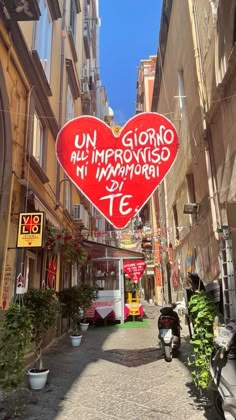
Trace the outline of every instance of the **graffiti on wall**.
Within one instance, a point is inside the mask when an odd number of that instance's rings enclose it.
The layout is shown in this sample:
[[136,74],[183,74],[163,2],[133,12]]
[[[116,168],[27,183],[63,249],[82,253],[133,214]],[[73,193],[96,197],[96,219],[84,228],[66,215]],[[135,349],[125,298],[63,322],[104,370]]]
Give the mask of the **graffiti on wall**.
[[7,307],[9,303],[10,295],[10,289],[12,282],[12,270],[11,266],[7,263],[6,265],[4,277],[3,282],[2,301],[2,308],[3,310],[7,309]]
[[187,252],[187,254],[185,260],[185,271],[186,273],[190,272],[191,273],[195,272],[195,248],[189,248]]

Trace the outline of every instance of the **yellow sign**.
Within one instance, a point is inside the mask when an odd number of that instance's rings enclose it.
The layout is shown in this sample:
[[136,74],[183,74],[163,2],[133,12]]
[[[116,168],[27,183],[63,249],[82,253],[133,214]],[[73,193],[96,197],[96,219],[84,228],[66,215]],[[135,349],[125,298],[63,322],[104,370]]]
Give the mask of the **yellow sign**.
[[44,224],[44,212],[39,213],[20,213],[19,216],[18,237],[17,238],[17,247],[22,248],[27,247],[42,247],[43,222]]
[[138,315],[140,314],[139,305],[138,303],[131,303],[130,306],[130,315]]

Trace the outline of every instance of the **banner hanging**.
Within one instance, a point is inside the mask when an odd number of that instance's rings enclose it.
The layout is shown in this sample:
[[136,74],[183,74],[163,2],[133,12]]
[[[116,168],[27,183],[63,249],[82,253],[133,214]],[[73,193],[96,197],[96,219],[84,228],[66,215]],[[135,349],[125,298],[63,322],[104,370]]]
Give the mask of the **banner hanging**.
[[135,261],[125,261],[123,265],[123,269],[125,273],[129,276],[131,280],[137,283],[141,278],[145,270],[146,266],[146,262],[143,260],[137,260]]
[[130,119],[119,131],[117,135],[113,133],[110,127],[102,121],[92,116],[81,116],[70,121],[62,128],[57,137],[56,148],[57,159],[67,175],[71,180],[88,199],[114,227],[120,229],[125,228],[130,220],[138,214],[170,169],[176,158],[178,147],[178,139],[176,131],[172,123],[162,115],[155,113],[141,113]]

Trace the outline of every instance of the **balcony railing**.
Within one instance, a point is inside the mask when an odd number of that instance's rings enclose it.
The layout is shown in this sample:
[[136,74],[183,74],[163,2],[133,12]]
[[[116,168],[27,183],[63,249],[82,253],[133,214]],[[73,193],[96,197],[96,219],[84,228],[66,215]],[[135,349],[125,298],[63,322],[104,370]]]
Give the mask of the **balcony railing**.
[[37,0],[27,0],[21,1],[9,0],[5,0],[4,5],[7,10],[9,14],[11,19],[18,21],[28,21],[39,20],[40,15],[40,11],[39,7],[38,2]]

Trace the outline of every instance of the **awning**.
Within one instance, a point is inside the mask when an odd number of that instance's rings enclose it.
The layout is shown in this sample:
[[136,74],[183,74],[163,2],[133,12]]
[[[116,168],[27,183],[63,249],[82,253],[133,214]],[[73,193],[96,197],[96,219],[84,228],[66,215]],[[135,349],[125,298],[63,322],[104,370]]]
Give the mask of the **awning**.
[[91,256],[92,259],[110,258],[125,259],[144,259],[144,257],[143,253],[132,251],[122,248],[112,246],[92,241],[87,240],[83,240],[83,245],[87,250]]
[[35,209],[35,210],[40,211],[45,213],[45,216],[48,221],[56,228],[61,228],[60,224],[48,208],[39,198],[35,189],[27,179],[23,178],[22,179],[18,179],[19,184],[23,186],[27,189],[27,195],[33,202]]
[[34,194],[34,202],[35,210],[40,211],[45,213],[45,216],[46,218],[54,227],[59,228],[60,228],[60,224],[57,221],[44,204],[40,201],[38,197]]

